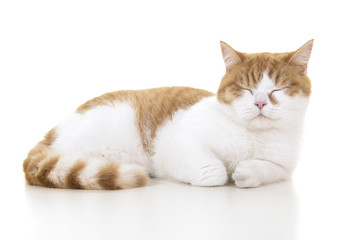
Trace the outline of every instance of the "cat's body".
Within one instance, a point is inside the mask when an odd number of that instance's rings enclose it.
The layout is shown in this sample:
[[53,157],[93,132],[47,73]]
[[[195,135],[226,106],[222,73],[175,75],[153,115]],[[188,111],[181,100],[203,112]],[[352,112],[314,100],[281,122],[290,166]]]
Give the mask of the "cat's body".
[[311,40],[296,52],[277,54],[264,53],[260,54],[244,54],[235,51],[229,46],[222,42],[222,50],[227,70],[216,95],[203,90],[183,87],[163,88],[134,91],[121,91],[109,93],[89,101],[78,108],[76,112],[49,132],[41,142],[31,151],[24,163],[26,178],[29,184],[59,188],[108,189],[132,188],[145,185],[149,175],[154,177],[169,178],[199,186],[219,186],[233,180],[240,187],[254,187],[264,184],[287,179],[296,166],[303,119],[310,94],[310,82],[306,75],[306,68],[312,45]]

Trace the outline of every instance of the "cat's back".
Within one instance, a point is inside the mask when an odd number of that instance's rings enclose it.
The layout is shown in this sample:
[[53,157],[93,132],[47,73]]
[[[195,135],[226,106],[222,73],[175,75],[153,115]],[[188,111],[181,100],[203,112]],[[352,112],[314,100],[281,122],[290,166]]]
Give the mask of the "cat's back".
[[133,110],[136,116],[135,123],[139,131],[142,141],[143,147],[146,149],[150,148],[150,142],[155,136],[157,131],[166,121],[171,120],[175,113],[180,110],[184,110],[190,107],[206,97],[214,96],[214,94],[205,90],[186,87],[163,87],[161,88],[157,88],[141,90],[131,90],[110,92],[90,100],[80,106],[77,110],[77,114],[82,114],[93,109],[105,106],[113,107],[118,104],[128,104]]

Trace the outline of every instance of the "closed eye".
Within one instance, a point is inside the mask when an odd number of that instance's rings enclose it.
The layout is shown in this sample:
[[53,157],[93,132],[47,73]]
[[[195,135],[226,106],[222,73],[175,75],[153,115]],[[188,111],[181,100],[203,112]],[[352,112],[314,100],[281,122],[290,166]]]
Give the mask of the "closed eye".
[[252,90],[246,88],[240,87],[240,89],[245,90],[249,92],[253,95],[253,94]]
[[274,92],[281,91],[287,89],[287,87],[286,87],[279,89],[275,89],[271,91],[269,95],[271,96]]
[[239,83],[235,83],[237,87],[243,90],[246,90],[247,91],[253,95],[253,93],[251,89],[246,88],[242,87]]

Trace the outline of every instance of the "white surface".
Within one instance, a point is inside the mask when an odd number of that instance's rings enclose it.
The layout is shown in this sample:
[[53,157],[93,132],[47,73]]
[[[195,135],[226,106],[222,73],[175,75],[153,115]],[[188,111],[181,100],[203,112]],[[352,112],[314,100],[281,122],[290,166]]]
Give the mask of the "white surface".
[[[358,96],[360,87],[359,71],[360,37],[357,29],[360,18],[356,1],[183,1],[176,3],[169,1],[18,1],[0,1],[0,142],[1,180],[2,190],[0,201],[0,239],[224,239],[359,239],[360,194],[359,189],[360,177]],[[249,52],[270,51],[277,52],[295,50],[311,38],[316,38],[308,72],[313,84],[313,93],[307,117],[302,157],[292,181],[248,190],[238,189],[231,186],[212,188],[198,188],[166,181],[153,181],[148,187],[121,191],[80,191],[45,189],[25,185],[22,170],[22,162],[30,148],[51,128],[84,101],[105,92],[121,89],[137,89],[162,86],[185,85],[215,91],[224,72],[219,44],[219,40],[225,41],[239,51]]]

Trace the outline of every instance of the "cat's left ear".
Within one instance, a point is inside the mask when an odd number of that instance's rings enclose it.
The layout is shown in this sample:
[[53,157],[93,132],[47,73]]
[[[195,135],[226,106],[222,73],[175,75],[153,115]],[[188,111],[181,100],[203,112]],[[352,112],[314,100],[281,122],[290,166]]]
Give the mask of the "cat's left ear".
[[301,66],[305,71],[307,70],[307,66],[309,61],[313,45],[314,40],[313,39],[307,42],[301,47],[296,51],[293,54],[293,55],[290,60],[293,64]]

